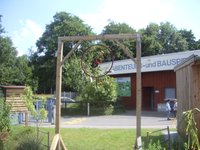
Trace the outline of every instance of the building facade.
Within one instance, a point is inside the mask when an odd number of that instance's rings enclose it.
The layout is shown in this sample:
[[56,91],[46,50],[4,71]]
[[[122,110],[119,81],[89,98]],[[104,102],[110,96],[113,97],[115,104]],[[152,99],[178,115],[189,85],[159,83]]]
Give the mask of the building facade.
[[[144,57],[141,58],[142,68],[141,66],[142,78],[142,110],[163,110],[164,108],[165,99],[170,98],[176,98],[176,75],[174,71],[174,67],[182,62],[187,58],[192,55],[200,55],[200,50],[193,51],[189,51],[174,53]],[[117,90],[118,96],[122,98],[123,102],[123,105],[127,108],[135,109],[136,107],[136,66],[134,62],[130,59],[114,61],[111,71],[107,74],[115,78],[118,86]],[[108,69],[111,63],[112,62],[108,62],[100,65],[101,69],[104,70]]]

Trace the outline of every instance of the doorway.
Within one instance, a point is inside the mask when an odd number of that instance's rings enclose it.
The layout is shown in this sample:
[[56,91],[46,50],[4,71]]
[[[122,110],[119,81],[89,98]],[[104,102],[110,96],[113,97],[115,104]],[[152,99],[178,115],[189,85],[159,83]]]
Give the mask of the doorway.
[[154,87],[143,87],[142,90],[142,109],[145,110],[154,110]]

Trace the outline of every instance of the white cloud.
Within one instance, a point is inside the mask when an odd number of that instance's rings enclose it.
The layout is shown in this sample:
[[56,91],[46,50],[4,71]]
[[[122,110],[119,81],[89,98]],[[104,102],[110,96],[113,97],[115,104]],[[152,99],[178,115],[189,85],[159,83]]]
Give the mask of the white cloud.
[[162,22],[168,21],[170,15],[172,15],[173,11],[173,1],[171,0],[166,1],[164,0],[103,0],[101,4],[96,11],[96,12],[88,14],[79,14],[80,18],[81,18],[89,25],[94,28],[94,31],[99,34],[103,29],[104,26],[108,24],[109,19],[113,21],[120,22],[124,22],[136,29],[138,30],[139,29],[144,28],[151,22],[159,23]]
[[12,40],[13,40],[14,45],[17,49],[18,53],[19,56],[24,54],[28,54],[28,49],[32,47],[34,50],[35,48],[35,44],[37,39],[42,35],[43,31],[42,27],[35,22],[31,20],[28,19],[24,21],[22,20],[20,20],[20,22],[21,28],[18,30],[13,32]]

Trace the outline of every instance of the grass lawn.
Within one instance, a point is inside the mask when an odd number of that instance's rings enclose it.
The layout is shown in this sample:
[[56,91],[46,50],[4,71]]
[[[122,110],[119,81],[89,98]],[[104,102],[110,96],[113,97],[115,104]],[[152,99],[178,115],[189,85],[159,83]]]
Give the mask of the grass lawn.
[[[83,128],[75,129],[62,128],[61,130],[61,134],[66,146],[69,150],[129,150],[133,149],[136,131],[135,129],[101,129],[87,128]],[[27,128],[20,126],[17,126],[13,127],[12,133],[9,138],[5,143],[5,148],[9,150],[14,150],[23,136],[28,133],[32,136],[36,135],[36,128],[33,127]],[[54,128],[39,128],[43,131],[47,131],[50,132],[50,138],[52,141],[52,139],[54,135]],[[152,131],[157,129],[142,129],[142,134],[144,141],[146,136],[147,131]],[[47,141],[45,136],[43,139],[44,144]],[[157,136],[159,137],[162,134],[158,132]]]

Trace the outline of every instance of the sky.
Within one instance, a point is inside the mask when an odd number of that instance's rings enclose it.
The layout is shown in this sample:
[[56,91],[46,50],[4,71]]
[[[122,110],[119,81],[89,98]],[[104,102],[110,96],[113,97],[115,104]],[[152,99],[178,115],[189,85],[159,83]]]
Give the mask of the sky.
[[72,14],[77,16],[84,21],[84,23],[92,27],[93,31],[97,34],[100,34],[106,25],[111,21],[119,23],[125,23],[137,30],[144,28],[151,23],[155,23],[159,24],[162,22],[169,22],[175,26],[178,30],[182,29],[191,30],[196,38],[196,40],[200,39],[200,0],[0,0],[0,15],[2,15],[1,22],[2,26],[4,27],[6,32],[5,35],[10,37],[20,56],[24,54],[29,54],[29,49],[31,48],[35,51],[37,50],[35,45],[36,41],[40,38],[45,30],[46,25],[50,24],[53,20],[53,16],[58,12],[64,11]]

